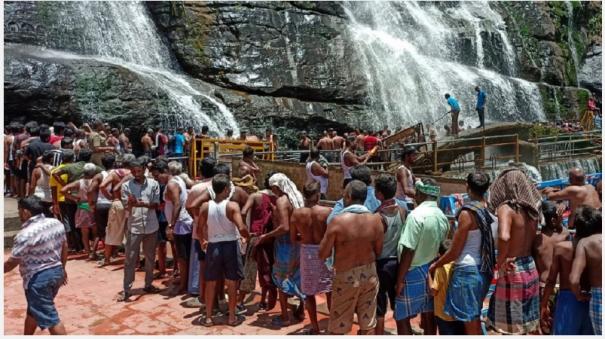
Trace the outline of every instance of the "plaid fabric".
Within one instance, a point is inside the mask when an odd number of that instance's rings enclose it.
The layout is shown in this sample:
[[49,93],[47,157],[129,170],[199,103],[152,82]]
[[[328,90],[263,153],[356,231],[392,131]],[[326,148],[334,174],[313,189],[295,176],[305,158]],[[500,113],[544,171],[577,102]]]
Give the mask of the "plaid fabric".
[[540,316],[539,307],[539,275],[532,257],[529,256],[525,257],[517,257],[514,262],[514,271],[505,275],[498,277],[495,291],[491,298],[488,313],[488,325],[492,327],[498,332],[508,334],[528,334],[537,330],[539,325]]
[[489,189],[489,209],[493,212],[503,204],[507,204],[517,211],[524,209],[532,219],[537,220],[540,218],[540,206],[542,202],[542,197],[536,186],[532,183],[527,175],[521,170],[517,168],[511,168],[501,172]]
[[602,335],[602,288],[594,288],[594,286],[591,290],[590,309],[590,316],[592,323],[595,336],[596,335]]
[[403,288],[400,295],[396,297],[395,308],[395,319],[400,320],[412,317],[418,314],[428,312],[433,312],[434,309],[433,298],[430,293],[428,283],[428,271],[430,264],[427,264],[413,268],[406,274]]
[[302,292],[306,295],[315,295],[321,293],[330,292],[332,289],[333,271],[329,270],[323,260],[319,259],[319,245],[307,244],[300,244],[300,266],[301,276]]
[[300,288],[300,271],[299,267],[300,249],[298,244],[292,244],[289,239],[290,235],[286,234],[281,236],[276,237],[275,241],[274,262],[272,272],[273,283],[282,291],[286,294],[293,296],[297,296],[304,299],[305,297]]

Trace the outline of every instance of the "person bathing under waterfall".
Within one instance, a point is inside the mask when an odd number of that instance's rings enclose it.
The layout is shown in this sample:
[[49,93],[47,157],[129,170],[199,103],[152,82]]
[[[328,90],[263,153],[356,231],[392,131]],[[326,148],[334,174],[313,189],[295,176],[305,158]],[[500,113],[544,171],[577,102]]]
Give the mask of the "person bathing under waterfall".
[[483,128],[485,127],[484,122],[485,124],[485,111],[486,97],[486,93],[482,90],[481,90],[479,86],[475,86],[475,90],[477,93],[477,97],[476,110],[478,114],[479,118],[480,124],[477,128]]

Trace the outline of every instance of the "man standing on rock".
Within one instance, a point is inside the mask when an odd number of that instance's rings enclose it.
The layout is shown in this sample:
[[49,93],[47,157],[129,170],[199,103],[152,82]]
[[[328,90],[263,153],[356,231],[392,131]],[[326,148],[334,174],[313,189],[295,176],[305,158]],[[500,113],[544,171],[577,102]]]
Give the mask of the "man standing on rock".
[[480,124],[477,128],[484,128],[485,116],[485,111],[486,97],[486,93],[482,90],[481,90],[479,86],[475,86],[475,90],[477,93],[477,99],[476,110],[478,114],[479,118]]
[[363,204],[366,199],[367,189],[366,184],[355,179],[345,187],[344,195],[345,207],[343,213],[333,219],[328,226],[319,248],[319,259],[326,260],[334,253],[334,267],[335,275],[333,281],[329,323],[328,330],[330,334],[346,334],[350,331],[356,313],[359,325],[359,334],[373,334],[377,323],[376,317],[377,297],[379,285],[375,261],[382,251],[384,236],[382,221],[380,215],[371,213]]
[[569,200],[571,213],[569,217],[569,227],[573,230],[576,210],[580,205],[586,205],[596,209],[601,209],[601,202],[598,194],[594,186],[586,183],[584,171],[579,168],[572,168],[569,172],[569,186],[559,191],[555,191],[553,187],[546,188],[543,192],[549,200]]
[[34,196],[30,196],[19,200],[18,204],[19,216],[23,224],[20,231],[15,237],[14,244],[10,255],[4,264],[4,274],[8,273],[18,265],[22,276],[27,304],[27,315],[25,320],[24,335],[33,335],[37,327],[48,329],[52,335],[65,335],[66,331],[58,315],[54,301],[60,287],[68,282],[65,267],[67,260],[67,248],[64,225],[54,218],[45,218],[44,213],[44,208],[40,203],[40,199]]

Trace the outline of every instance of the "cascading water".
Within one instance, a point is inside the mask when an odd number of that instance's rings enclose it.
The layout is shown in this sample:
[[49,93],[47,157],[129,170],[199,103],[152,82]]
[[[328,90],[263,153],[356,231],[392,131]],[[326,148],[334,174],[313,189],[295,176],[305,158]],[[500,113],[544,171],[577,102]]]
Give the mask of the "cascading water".
[[565,1],[567,12],[568,21],[567,22],[567,38],[572,58],[574,65],[576,76],[576,86],[579,87],[579,83],[577,75],[580,69],[577,52],[575,44],[573,37],[573,6],[571,1]]
[[[513,47],[507,37],[504,22],[498,13],[491,9],[488,2],[463,2],[451,4],[438,4],[410,1],[400,2],[348,2],[344,7],[350,21],[349,31],[360,55],[364,72],[368,81],[369,103],[377,114],[371,127],[381,127],[386,123],[392,128],[419,122],[430,123],[442,117],[449,110],[443,95],[448,92],[459,100],[462,107],[461,118],[469,125],[478,123],[478,118],[474,110],[476,99],[475,86],[480,85],[488,94],[487,121],[528,121],[545,120],[539,88],[534,84],[516,77],[516,59]],[[488,37],[498,42],[502,51],[485,50],[482,32],[488,32]],[[462,48],[464,41],[461,35],[473,40],[474,50],[470,51]],[[487,54],[499,56],[502,65],[488,64]],[[437,122],[441,126],[449,122],[444,119]]]
[[[58,27],[68,27],[70,31],[78,33],[69,35],[69,46],[73,45],[74,35],[77,40],[76,54],[50,50],[42,54],[49,57],[73,59],[78,58],[91,59],[124,67],[137,74],[140,78],[153,84],[160,90],[166,93],[171,102],[170,112],[166,112],[162,122],[171,127],[192,125],[199,128],[203,125],[208,125],[210,129],[221,134],[227,129],[232,129],[237,136],[239,131],[236,121],[227,107],[211,96],[201,92],[194,87],[180,69],[157,32],[154,23],[148,15],[142,2],[129,2],[75,1],[61,3],[62,12],[56,13]],[[203,112],[201,107],[204,101],[216,107],[215,112]]]
[[582,158],[566,161],[551,162],[540,165],[540,171],[543,177],[543,180],[550,180],[562,178],[567,178],[570,169],[576,167],[582,168],[586,174],[598,173],[602,171],[602,158],[598,157],[590,157],[588,158]]

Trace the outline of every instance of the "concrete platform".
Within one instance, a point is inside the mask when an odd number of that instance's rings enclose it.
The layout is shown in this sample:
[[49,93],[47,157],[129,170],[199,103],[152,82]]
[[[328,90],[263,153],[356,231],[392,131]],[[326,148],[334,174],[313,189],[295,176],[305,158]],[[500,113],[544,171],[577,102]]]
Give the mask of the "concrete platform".
[[[270,312],[258,311],[259,294],[253,294],[246,303],[248,310],[245,322],[237,327],[219,326],[207,328],[200,325],[201,314],[199,309],[185,308],[182,304],[191,297],[170,297],[166,295],[169,279],[157,280],[153,283],[162,289],[161,294],[149,295],[142,295],[144,272],[137,272],[133,292],[136,294],[129,303],[118,303],[115,299],[122,286],[123,268],[121,264],[97,269],[95,263],[86,261],[84,255],[70,257],[67,266],[69,283],[61,288],[55,300],[60,317],[64,323],[68,334],[103,334],[107,335],[148,334],[224,334],[228,335],[261,334],[297,334],[303,329],[310,328],[308,318],[303,322],[279,329],[271,326],[271,320],[279,315],[279,304]],[[26,302],[22,285],[22,281],[17,268],[4,276],[4,335],[18,335],[22,334],[26,308]],[[319,312],[318,316],[322,332],[327,328],[328,320],[326,300],[324,296],[318,296],[317,300]],[[396,327],[390,311],[387,315],[386,327],[390,333],[394,333]],[[36,334],[48,334],[47,330],[43,331],[38,329]],[[355,334],[358,328],[355,324],[350,334]],[[418,321],[413,321],[414,327],[419,327]],[[227,320],[218,317],[217,321]],[[221,306],[226,310],[226,305]]]

